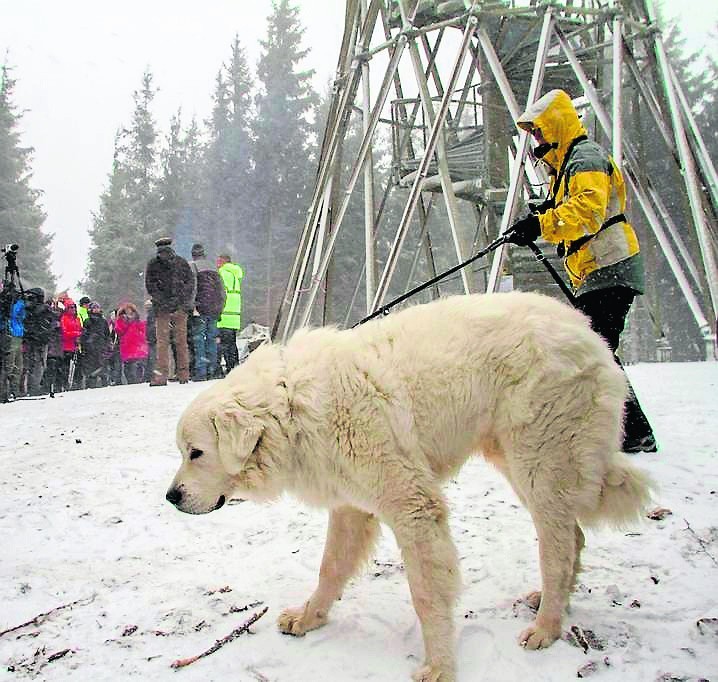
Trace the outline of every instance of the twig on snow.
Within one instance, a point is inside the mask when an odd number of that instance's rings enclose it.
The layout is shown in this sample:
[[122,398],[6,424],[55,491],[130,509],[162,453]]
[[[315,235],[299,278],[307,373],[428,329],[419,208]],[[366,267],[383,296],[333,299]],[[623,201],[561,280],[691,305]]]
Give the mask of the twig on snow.
[[42,669],[50,663],[57,660],[61,659],[69,653],[74,653],[73,649],[67,648],[48,655],[44,646],[35,650],[32,659],[22,660],[16,663],[10,663],[7,667],[8,672],[25,672],[32,678],[37,677]]
[[30,620],[26,622],[8,629],[0,631],[0,637],[28,626],[31,625],[40,625],[49,616],[66,609],[71,609],[75,606],[82,605],[86,605],[94,601],[96,595],[93,594],[91,597],[74,601],[73,602],[56,607],[46,612],[39,614]]
[[205,657],[217,651],[226,644],[232,641],[245,632],[249,631],[249,628],[267,612],[268,608],[267,606],[260,612],[254,613],[244,624],[234,630],[222,639],[216,640],[214,645],[205,651],[195,656],[184,659],[180,659],[173,662],[170,667],[176,670],[189,665],[204,657]]
[[698,543],[701,551],[707,555],[710,558],[714,565],[718,566],[718,560],[705,548],[710,544],[704,540],[704,539],[697,535],[688,522],[685,518],[684,521],[686,524],[686,529],[691,533]]

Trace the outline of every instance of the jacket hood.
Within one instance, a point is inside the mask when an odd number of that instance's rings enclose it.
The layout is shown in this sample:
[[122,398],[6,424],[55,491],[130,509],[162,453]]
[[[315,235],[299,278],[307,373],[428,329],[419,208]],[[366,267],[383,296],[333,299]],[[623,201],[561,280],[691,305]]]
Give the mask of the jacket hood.
[[225,269],[233,273],[236,277],[241,278],[243,275],[243,271],[240,265],[233,263],[229,262],[222,265],[220,269]]
[[516,123],[518,127],[529,132],[535,128],[540,128],[544,138],[549,143],[556,143],[558,147],[548,152],[543,158],[556,169],[560,168],[569,146],[574,139],[587,133],[569,96],[565,91],[558,89],[550,91],[534,102],[518,119]]

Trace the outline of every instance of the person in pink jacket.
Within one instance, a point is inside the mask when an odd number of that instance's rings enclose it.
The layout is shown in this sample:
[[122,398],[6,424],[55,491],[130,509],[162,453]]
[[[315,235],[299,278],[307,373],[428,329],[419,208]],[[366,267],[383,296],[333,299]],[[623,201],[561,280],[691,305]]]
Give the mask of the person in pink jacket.
[[118,308],[115,324],[115,331],[119,340],[119,350],[125,376],[128,384],[141,383],[144,379],[144,372],[148,355],[148,349],[146,337],[146,322],[140,319],[137,307],[131,303],[127,303]]
[[79,339],[83,331],[82,323],[78,315],[76,304],[70,298],[63,299],[64,311],[60,317],[61,343],[63,354],[63,370],[68,383],[68,389],[79,388],[81,381],[80,372],[71,372],[74,375],[71,386],[69,378],[71,373],[70,367],[73,361],[77,363],[79,347]]

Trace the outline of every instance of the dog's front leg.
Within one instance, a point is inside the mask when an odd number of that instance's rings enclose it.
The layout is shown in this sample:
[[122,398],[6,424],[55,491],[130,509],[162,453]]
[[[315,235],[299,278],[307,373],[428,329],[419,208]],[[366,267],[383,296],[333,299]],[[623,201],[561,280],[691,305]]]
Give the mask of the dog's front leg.
[[388,520],[395,534],[403,556],[413,603],[421,625],[425,649],[425,665],[414,673],[413,678],[416,682],[455,682],[453,612],[460,584],[457,552],[450,536],[446,505],[440,493],[428,493],[423,490],[407,496],[402,496],[402,508],[395,510]]
[[374,516],[351,507],[341,507],[331,512],[325,548],[320,570],[318,586],[307,602],[302,607],[284,610],[278,618],[278,626],[283,633],[300,636],[311,630],[322,626],[327,622],[329,610],[335,601],[340,598],[346,582],[352,577],[366,560],[373,549],[379,530],[379,522]]

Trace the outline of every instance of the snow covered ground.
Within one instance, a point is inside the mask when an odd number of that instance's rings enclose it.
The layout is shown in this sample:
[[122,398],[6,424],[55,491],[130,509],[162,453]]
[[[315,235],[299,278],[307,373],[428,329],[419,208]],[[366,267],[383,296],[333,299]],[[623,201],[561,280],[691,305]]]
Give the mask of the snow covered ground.
[[[0,406],[0,631],[15,627],[57,607],[77,603],[0,636],[0,679],[202,681],[408,681],[422,654],[421,638],[396,545],[387,532],[368,571],[353,581],[325,627],[299,639],[280,635],[274,621],[283,607],[300,604],[314,587],[323,546],[326,513],[304,507],[289,498],[265,507],[240,502],[199,518],[178,513],[163,498],[180,460],[173,441],[178,413],[206,384],[174,385],[156,389],[144,385],[98,389]],[[588,534],[583,573],[564,627],[574,628],[589,649],[562,640],[546,651],[527,652],[515,642],[531,615],[523,607],[513,608],[515,598],[538,585],[536,541],[530,519],[500,476],[479,458],[470,462],[447,490],[465,586],[456,612],[458,680],[468,682],[552,682],[575,679],[579,670],[599,681],[718,680],[718,363],[638,365],[627,369],[660,440],[661,453],[635,457],[662,486],[655,505],[673,510],[664,520],[648,520],[628,534],[611,531]],[[245,634],[186,668],[173,671],[171,662],[203,651],[266,606],[269,611]]]

